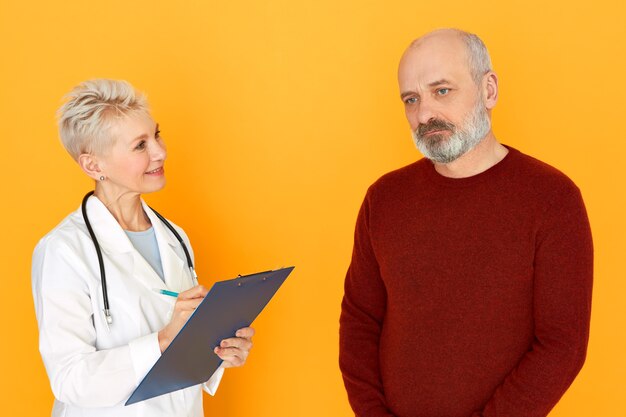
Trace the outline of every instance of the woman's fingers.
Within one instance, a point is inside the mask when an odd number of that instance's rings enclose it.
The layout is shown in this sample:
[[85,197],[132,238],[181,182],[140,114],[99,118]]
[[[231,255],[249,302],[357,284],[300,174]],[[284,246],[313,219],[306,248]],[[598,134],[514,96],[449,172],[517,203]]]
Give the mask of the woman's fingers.
[[223,366],[226,367],[235,367],[242,366],[245,362],[253,345],[251,338],[252,338],[255,332],[253,328],[249,327],[238,329],[235,337],[222,340],[219,346],[214,349],[214,352],[224,361]]
[[249,340],[254,336],[255,332],[254,328],[249,327],[245,327],[245,328],[238,329],[235,335],[236,337],[240,338],[244,338]]
[[175,305],[173,315],[175,315],[177,311],[191,311],[195,310],[202,301],[208,292],[206,288],[200,285],[194,287],[179,294]]
[[208,293],[208,289],[201,285],[197,285],[197,286],[191,288],[183,292],[179,293],[178,298],[178,300],[185,300],[198,298],[203,299],[206,295]]
[[248,351],[252,348],[253,344],[251,340],[242,338],[228,338],[230,339],[225,339],[221,341],[220,346],[221,348],[233,347],[246,350]]
[[202,301],[204,299],[200,298],[193,298],[195,299],[179,300],[177,301],[175,307],[174,306],[174,311],[191,311],[195,310]]
[[214,351],[224,362],[223,367],[233,367],[242,366],[245,362],[249,353],[249,351],[233,347],[216,347]]
[[173,339],[184,325],[193,312],[202,301],[208,292],[208,291],[205,287],[198,285],[179,294],[173,309],[170,321],[164,328],[159,331],[158,336],[159,346],[162,352],[167,348]]

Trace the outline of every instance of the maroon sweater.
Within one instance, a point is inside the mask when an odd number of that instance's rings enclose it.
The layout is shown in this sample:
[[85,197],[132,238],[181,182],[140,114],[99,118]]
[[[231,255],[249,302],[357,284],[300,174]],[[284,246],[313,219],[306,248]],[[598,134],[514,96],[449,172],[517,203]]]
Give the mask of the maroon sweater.
[[584,362],[588,337],[592,283],[592,242],[587,215],[578,188],[559,171],[512,148],[503,160],[482,174],[457,180],[438,175],[430,161],[424,159],[384,176],[369,188],[358,217],[352,260],[346,278],[340,325],[340,365],[352,409],[361,417],[395,416],[408,417],[525,417],[546,416],[572,382]]

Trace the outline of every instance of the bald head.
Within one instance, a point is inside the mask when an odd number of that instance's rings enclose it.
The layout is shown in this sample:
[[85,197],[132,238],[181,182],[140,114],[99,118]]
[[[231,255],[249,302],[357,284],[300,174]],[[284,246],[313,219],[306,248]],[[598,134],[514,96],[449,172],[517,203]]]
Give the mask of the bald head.
[[442,164],[447,164],[454,161],[475,147],[487,136],[492,137],[490,121],[490,112],[497,102],[497,76],[490,69],[489,57],[483,43],[475,36],[453,28],[431,32],[412,42],[403,55],[398,68],[398,82],[406,116],[414,136],[415,143],[425,157]]
[[471,75],[476,83],[480,82],[484,74],[492,70],[490,57],[485,45],[477,35],[457,29],[451,28],[449,29],[439,29],[428,33],[412,41],[405,53],[418,48],[426,44],[432,44],[438,48],[449,48],[453,51],[456,50],[465,53],[467,65]]

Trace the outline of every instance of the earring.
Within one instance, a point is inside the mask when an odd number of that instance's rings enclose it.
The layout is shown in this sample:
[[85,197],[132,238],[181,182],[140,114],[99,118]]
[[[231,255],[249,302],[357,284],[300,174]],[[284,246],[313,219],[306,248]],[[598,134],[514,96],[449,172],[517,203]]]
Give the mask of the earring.
[[105,179],[105,177],[104,176],[100,176],[99,179],[100,181],[104,181]]

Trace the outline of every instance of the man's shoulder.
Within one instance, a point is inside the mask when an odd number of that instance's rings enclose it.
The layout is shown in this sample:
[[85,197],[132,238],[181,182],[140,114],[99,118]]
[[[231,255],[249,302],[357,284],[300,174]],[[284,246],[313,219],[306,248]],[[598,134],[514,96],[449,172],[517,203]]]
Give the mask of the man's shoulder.
[[534,157],[521,152],[513,148],[508,148],[517,155],[515,159],[516,162],[512,168],[517,175],[528,185],[537,190],[544,190],[549,191],[560,190],[578,190],[576,184],[563,172],[551,165]]
[[422,159],[400,168],[396,169],[385,174],[378,178],[370,187],[370,192],[379,192],[400,190],[406,187],[415,187],[416,183],[425,179],[426,170],[430,168],[432,169],[432,163],[424,157]]

